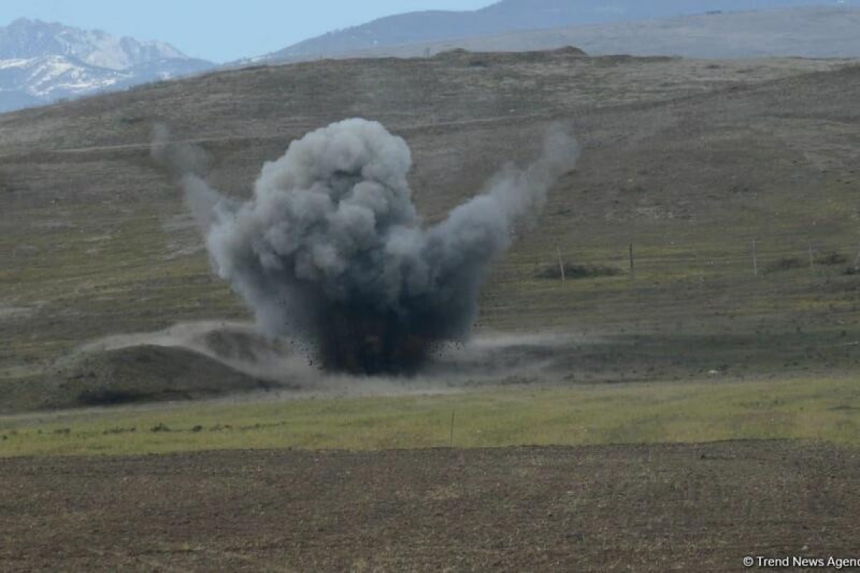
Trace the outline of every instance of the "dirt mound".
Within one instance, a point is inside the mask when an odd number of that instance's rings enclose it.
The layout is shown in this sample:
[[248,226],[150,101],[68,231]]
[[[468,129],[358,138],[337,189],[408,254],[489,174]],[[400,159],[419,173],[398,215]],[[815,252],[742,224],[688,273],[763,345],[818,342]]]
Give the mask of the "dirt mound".
[[256,332],[249,326],[227,326],[219,328],[203,331],[190,338],[188,344],[198,348],[205,353],[229,363],[246,364],[251,365],[286,357],[294,353],[290,343],[282,339],[268,339]]
[[208,356],[185,348],[148,345],[141,345],[86,354],[78,361],[59,373],[57,391],[45,406],[56,407],[107,405],[174,400],[186,400],[259,390],[267,390],[284,387],[279,384],[242,373]]
[[109,336],[86,344],[79,349],[82,353],[89,354],[132,347],[138,347],[150,345],[161,347],[176,347],[194,351],[226,364],[235,369],[255,377],[261,376],[258,365],[269,364],[295,356],[296,350],[291,342],[278,338],[268,338],[256,332],[252,324],[221,321],[200,321],[179,323],[159,332],[129,333]]

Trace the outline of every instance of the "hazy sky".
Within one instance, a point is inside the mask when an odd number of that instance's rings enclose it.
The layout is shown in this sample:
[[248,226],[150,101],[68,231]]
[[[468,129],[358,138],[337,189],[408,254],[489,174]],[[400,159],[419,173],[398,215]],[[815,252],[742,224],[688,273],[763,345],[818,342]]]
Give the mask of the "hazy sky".
[[0,0],[0,25],[5,25],[19,17],[36,18],[87,29],[100,29],[119,36],[131,36],[141,40],[160,40],[168,42],[189,55],[220,62],[258,55],[280,49],[299,41],[335,29],[356,25],[380,17],[409,11],[435,9],[454,10],[469,10],[493,4],[496,0],[122,0]]

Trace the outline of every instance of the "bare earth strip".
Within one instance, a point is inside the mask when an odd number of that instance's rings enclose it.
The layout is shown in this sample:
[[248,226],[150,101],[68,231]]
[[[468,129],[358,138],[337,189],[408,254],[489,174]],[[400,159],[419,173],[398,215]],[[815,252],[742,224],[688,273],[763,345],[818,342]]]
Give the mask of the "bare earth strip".
[[739,571],[745,555],[779,557],[790,555],[856,557],[860,550],[860,457],[857,450],[781,441],[623,447],[401,450],[364,453],[292,451],[233,451],[125,458],[9,458],[0,465],[0,571],[105,571],[345,571],[503,570],[514,571]]

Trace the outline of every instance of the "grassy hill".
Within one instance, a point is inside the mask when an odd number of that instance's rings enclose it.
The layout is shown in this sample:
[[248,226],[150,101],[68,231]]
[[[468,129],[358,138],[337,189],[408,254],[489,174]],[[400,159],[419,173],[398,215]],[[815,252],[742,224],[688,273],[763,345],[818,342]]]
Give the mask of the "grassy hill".
[[[851,34],[851,24],[822,14],[830,12],[857,6],[857,0],[840,0],[837,6],[809,6],[809,0],[654,0],[647,2],[616,0],[599,2],[568,0],[504,0],[474,11],[424,11],[399,14],[382,18],[357,26],[331,32],[305,40],[263,57],[270,61],[297,61],[359,52],[369,50],[379,54],[429,43],[470,44],[473,50],[488,36],[507,38],[508,44],[501,43],[492,48],[485,44],[482,49],[514,51],[529,49],[554,48],[564,44],[523,46],[525,39],[568,32],[575,39],[567,41],[581,47],[583,40],[593,42],[605,36],[604,44],[617,45],[607,53],[658,53],[649,50],[657,38],[656,33],[642,43],[643,31],[662,31],[673,40],[681,39],[671,31],[681,23],[692,29],[694,38],[688,33],[685,44],[691,48],[708,33],[702,31],[714,23],[711,32],[731,21],[731,40],[724,36],[721,50],[736,42],[741,29],[759,35],[759,46],[774,38],[762,32],[768,27],[781,28],[782,34],[796,39],[814,36],[829,47],[847,41],[856,47],[856,34]],[[616,32],[627,30],[627,45],[642,48],[647,45],[644,51],[629,52],[617,44]],[[838,27],[844,27],[845,35],[832,34]],[[802,6],[800,13],[791,9]],[[630,38],[630,30],[638,33]],[[783,39],[783,46],[792,43]],[[419,55],[424,53],[416,50],[412,54]],[[795,52],[791,55],[811,55]]]
[[[109,334],[159,329],[181,320],[247,318],[247,313],[225,285],[213,278],[198,235],[171,180],[150,159],[148,145],[153,124],[166,123],[178,139],[198,142],[212,155],[211,183],[228,194],[246,198],[263,161],[278,158],[292,139],[332,121],[355,115],[379,120],[410,143],[416,163],[411,179],[420,212],[431,222],[480,189],[482,182],[506,161],[528,161],[548,126],[557,121],[571,123],[585,150],[578,169],[556,186],[543,217],[494,271],[484,292],[479,329],[512,331],[574,331],[592,342],[569,349],[567,367],[577,380],[674,379],[707,375],[754,377],[856,368],[860,329],[860,276],[847,274],[860,250],[858,230],[860,65],[854,62],[797,60],[697,61],[666,58],[586,57],[574,49],[545,53],[501,54],[452,52],[431,59],[330,61],[230,71],[0,116],[0,388],[42,379],[58,358],[82,343]],[[544,277],[557,260],[557,248],[570,266],[617,268],[620,272],[563,281]],[[629,245],[634,247],[635,277],[628,271]],[[759,274],[752,269],[754,240]]]
[[[842,4],[838,6],[796,6],[754,11],[755,6],[738,6],[739,12],[701,11],[697,14],[658,18],[653,16],[631,21],[592,23],[588,25],[568,23],[558,20],[553,26],[536,26],[526,29],[466,34],[445,39],[347,47],[331,53],[331,57],[422,57],[452,50],[512,52],[555,49],[572,44],[593,55],[628,54],[648,56],[661,55],[694,58],[742,58],[763,57],[860,58],[860,39],[856,33],[860,20],[860,7]],[[313,59],[319,55],[310,54],[289,56],[290,60]]]

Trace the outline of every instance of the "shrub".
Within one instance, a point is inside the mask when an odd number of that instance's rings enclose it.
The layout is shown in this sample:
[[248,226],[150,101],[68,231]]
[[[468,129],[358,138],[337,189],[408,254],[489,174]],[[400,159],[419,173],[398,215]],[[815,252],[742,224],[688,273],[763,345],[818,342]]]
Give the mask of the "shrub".
[[819,256],[813,260],[816,265],[828,266],[845,265],[849,260],[843,255],[837,252],[833,252],[828,254]]
[[770,273],[787,271],[808,266],[808,262],[804,262],[802,259],[793,257],[779,259],[768,264],[765,268],[765,273]]
[[[624,273],[620,268],[600,265],[577,265],[564,263],[565,278],[574,280],[614,276]],[[534,272],[535,278],[561,280],[561,270],[558,264],[543,267]]]

